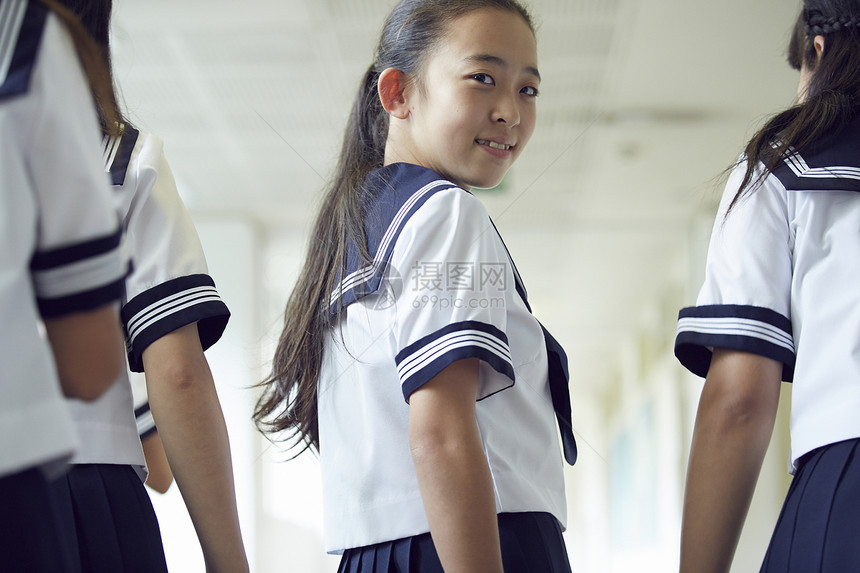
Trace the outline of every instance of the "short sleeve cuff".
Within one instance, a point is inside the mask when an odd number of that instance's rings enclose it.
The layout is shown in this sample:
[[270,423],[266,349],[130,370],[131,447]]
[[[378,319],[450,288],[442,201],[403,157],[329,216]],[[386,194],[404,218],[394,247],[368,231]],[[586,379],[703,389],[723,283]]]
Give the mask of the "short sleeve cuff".
[[507,337],[502,331],[491,325],[476,321],[465,321],[449,325],[411,344],[399,352],[395,358],[404,398],[408,403],[410,395],[455,361],[467,358],[479,358],[505,377],[496,377],[494,382],[482,383],[478,391],[478,401],[510,387],[514,385],[514,372]]
[[124,292],[124,280],[130,271],[130,264],[121,245],[123,233],[121,228],[110,235],[50,250],[38,251],[29,264],[39,309],[42,318],[52,318],[76,312],[89,311],[114,301],[119,302]]
[[134,372],[143,372],[142,353],[154,341],[171,332],[196,321],[203,351],[207,349],[221,337],[230,316],[229,311],[221,299],[210,276],[203,274],[196,274],[173,279],[143,292],[130,301],[123,307],[121,315],[126,334],[129,364]]
[[713,347],[752,353],[776,360],[783,364],[783,380],[789,382],[793,380],[795,353],[791,323],[787,317],[771,309],[742,305],[709,305],[685,308],[680,310],[675,345],[675,355],[683,366],[698,376],[705,377],[709,368]]

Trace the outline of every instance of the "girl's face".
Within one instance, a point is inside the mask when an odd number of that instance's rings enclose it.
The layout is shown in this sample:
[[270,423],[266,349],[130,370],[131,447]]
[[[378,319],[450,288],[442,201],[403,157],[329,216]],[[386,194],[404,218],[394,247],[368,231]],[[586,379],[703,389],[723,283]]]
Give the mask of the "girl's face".
[[449,25],[448,34],[426,58],[419,80],[407,88],[403,95],[409,110],[405,137],[398,138],[396,148],[390,156],[398,160],[429,167],[462,186],[484,188],[496,186],[523,149],[533,133],[536,115],[535,101],[540,78],[538,71],[535,37],[523,18],[511,12],[492,9],[479,9],[459,17]]

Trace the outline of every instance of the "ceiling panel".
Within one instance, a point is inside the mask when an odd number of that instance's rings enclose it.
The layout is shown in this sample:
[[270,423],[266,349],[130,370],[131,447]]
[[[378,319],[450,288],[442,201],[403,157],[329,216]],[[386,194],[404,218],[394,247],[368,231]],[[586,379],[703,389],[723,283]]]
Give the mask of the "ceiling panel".
[[[713,2],[702,0],[534,0],[542,81],[536,134],[500,190],[481,194],[522,270],[536,309],[569,349],[578,392],[596,391],[620,371],[616,358],[622,340],[642,325],[643,307],[676,281],[671,270],[686,242],[690,223],[713,208],[720,184],[714,178],[733,160],[749,132],[766,114],[791,102],[797,76],[783,64],[783,50],[798,3],[775,0]],[[183,194],[194,212],[215,212],[257,220],[263,230],[305,229],[321,189],[332,168],[356,84],[369,63],[377,34],[391,0],[197,0],[122,0],[116,3],[114,42],[116,70],[131,120],[163,137]]]

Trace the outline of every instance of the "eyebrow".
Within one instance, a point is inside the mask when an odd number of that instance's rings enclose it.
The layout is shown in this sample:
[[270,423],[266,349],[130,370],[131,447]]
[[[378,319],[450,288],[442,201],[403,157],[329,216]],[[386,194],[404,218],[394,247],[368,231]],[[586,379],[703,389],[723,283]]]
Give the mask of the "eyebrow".
[[[465,61],[470,62],[482,62],[495,64],[502,67],[508,67],[508,63],[500,57],[488,54],[477,54],[465,58]],[[541,75],[536,67],[527,66],[523,69],[528,73],[534,76],[539,80],[541,80]]]

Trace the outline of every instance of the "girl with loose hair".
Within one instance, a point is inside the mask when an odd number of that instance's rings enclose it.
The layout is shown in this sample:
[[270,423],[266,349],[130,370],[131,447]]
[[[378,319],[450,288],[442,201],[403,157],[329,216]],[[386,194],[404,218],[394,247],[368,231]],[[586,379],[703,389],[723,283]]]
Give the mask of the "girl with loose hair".
[[249,570],[238,519],[228,435],[214,382],[204,351],[220,339],[230,315],[211,278],[197,233],[179,194],[159,136],[137,130],[122,115],[113,92],[109,43],[112,0],[60,0],[81,22],[94,39],[103,68],[108,71],[110,98],[96,98],[103,136],[101,148],[95,138],[91,144],[103,157],[100,171],[109,175],[114,206],[126,231],[125,247],[133,258],[133,270],[125,280],[121,311],[129,370],[144,373],[148,396],[135,405],[127,369],[123,370],[106,394],[94,403],[68,403],[81,444],[66,473],[51,484],[51,493],[61,525],[62,545],[75,571],[144,571],[148,573],[167,572],[159,525],[143,481],[163,493],[175,477],[198,537],[207,571],[238,573]]
[[856,542],[860,508],[860,370],[860,296],[855,286],[860,280],[860,74],[860,0],[805,0],[789,46],[788,63],[800,72],[797,104],[771,118],[749,143],[743,157],[730,176],[711,239],[705,281],[695,306],[680,311],[675,351],[682,364],[706,379],[696,420],[688,471],[681,544],[681,571],[728,572],[775,421],[781,381],[792,382],[790,471],[795,474],[762,566],[761,572],[839,572],[860,570],[860,547]]
[[317,217],[305,264],[286,307],[284,328],[254,418],[263,431],[281,435],[300,449],[318,450],[322,469],[327,551],[342,554],[341,571],[503,571],[570,571],[561,529],[566,518],[562,464],[555,419],[561,429],[566,459],[575,460],[564,352],[531,314],[522,281],[483,205],[468,190],[496,186],[522,151],[534,131],[539,80],[533,23],[525,7],[513,0],[401,0],[386,20],[373,62],[363,78],[345,134],[337,171]]

